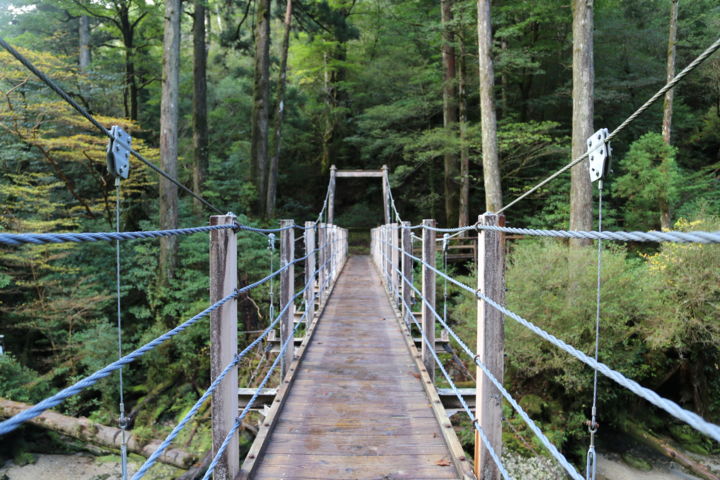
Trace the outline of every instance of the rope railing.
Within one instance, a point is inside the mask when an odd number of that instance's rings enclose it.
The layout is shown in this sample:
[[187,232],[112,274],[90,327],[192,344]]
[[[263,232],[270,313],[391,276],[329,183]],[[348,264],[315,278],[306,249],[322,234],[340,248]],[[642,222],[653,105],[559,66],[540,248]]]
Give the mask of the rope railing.
[[[477,354],[470,349],[440,315],[428,300],[397,267],[393,266],[394,270],[400,277],[402,281],[412,289],[435,318],[464,351],[483,372],[528,426],[553,457],[566,471],[574,480],[583,480],[583,478],[548,438],[508,391],[504,388],[502,384],[478,358]],[[444,373],[445,371],[436,354],[435,349],[428,344],[429,350]],[[424,332],[413,315],[409,315],[418,327],[426,341]],[[476,419],[470,414],[471,419],[476,429],[481,431]],[[490,452],[492,447],[486,437],[482,440]],[[408,254],[408,257],[423,264],[428,265],[416,257]],[[400,299],[406,307],[408,312],[412,310],[400,295]],[[504,468],[496,461],[501,472]],[[388,256],[381,252],[386,261]],[[463,398],[460,404],[466,405]],[[456,394],[461,397],[458,391],[454,389]],[[394,248],[390,243],[384,242]],[[446,376],[449,382],[452,381]]]
[[449,276],[411,253],[402,251],[408,257],[420,263],[438,275],[491,306],[498,311],[514,320],[540,337],[584,363],[647,401],[716,441],[720,441],[720,426],[708,422],[698,415],[681,407],[676,403],[668,399],[663,398],[653,391],[624,376],[619,372],[598,361],[561,340],[501,305],[477,290]]
[[[133,476],[131,480],[140,480],[159,459],[163,453],[200,409],[207,399],[211,397],[224,378],[232,369],[238,365],[243,358],[266,338],[272,330],[276,327],[290,307],[293,303],[287,303],[280,311],[268,327],[255,339],[239,353],[235,357],[213,381],[209,387],[188,412],[178,423],[170,433]],[[314,281],[305,284],[304,288],[295,294],[292,300],[293,302],[303,295]],[[325,265],[315,270],[313,275],[316,275]],[[307,317],[308,313],[306,310],[303,315],[301,320]],[[321,247],[311,253],[317,252]]]
[[[505,468],[497,453],[493,448],[483,429],[479,425],[470,408],[447,371],[444,367],[435,350],[418,321],[412,314],[412,309],[402,297],[399,291],[391,283],[391,293],[405,306],[407,314],[406,316],[411,318],[421,334],[423,342],[426,344],[434,359],[436,365],[441,371],[443,375],[461,404],[463,408],[481,437],[498,469],[505,480],[511,480],[511,477]],[[395,267],[396,271],[408,285],[414,288],[406,277]],[[424,297],[420,293],[420,297],[424,300]],[[407,325],[407,319],[404,319]],[[382,256],[387,259],[385,255]]]
[[[263,389],[280,363],[289,345],[294,344],[294,335],[303,322],[301,321],[296,323],[292,330],[292,334],[284,341],[278,354],[269,368],[267,373],[246,405],[240,414],[236,419],[212,460],[202,480],[206,480],[211,478],[212,474],[218,463],[224,454],[232,438],[242,424],[242,421],[247,415]],[[318,292],[314,292],[313,300],[318,299],[322,292],[333,279],[328,275]],[[328,258],[324,264],[314,272],[317,273],[326,268],[334,259]],[[308,282],[302,290],[296,297],[305,292],[315,282]],[[307,319],[308,311],[304,311],[303,318]],[[282,314],[278,314],[278,319],[282,317]]]
[[58,405],[67,399],[77,394],[95,384],[100,380],[108,376],[113,372],[133,362],[169,339],[183,331],[222,306],[229,301],[261,285],[280,274],[295,264],[305,260],[307,256],[295,260],[261,279],[253,283],[239,289],[210,306],[185,322],[116,361],[111,363],[85,378],[49,397],[17,415],[0,423],[0,435],[6,434],[16,429],[23,423],[36,417],[45,411]]
[[246,231],[263,234],[280,232],[294,228],[306,228],[297,225],[275,228],[260,228],[236,223],[234,224],[206,226],[164,230],[150,231],[120,232],[82,232],[76,233],[72,232],[60,233],[0,233],[0,244],[14,245],[33,244],[98,242],[103,241],[148,239],[208,232],[217,230],[230,229],[238,231]]
[[680,231],[650,231],[646,232],[636,231],[627,232],[621,231],[586,231],[530,229],[486,225],[475,225],[451,228],[430,227],[419,224],[410,228],[425,228],[440,233],[460,233],[470,231],[483,231],[483,230],[531,236],[596,240],[610,240],[617,241],[691,243],[700,243],[707,244],[720,243],[720,231],[713,232],[699,231],[684,232]]

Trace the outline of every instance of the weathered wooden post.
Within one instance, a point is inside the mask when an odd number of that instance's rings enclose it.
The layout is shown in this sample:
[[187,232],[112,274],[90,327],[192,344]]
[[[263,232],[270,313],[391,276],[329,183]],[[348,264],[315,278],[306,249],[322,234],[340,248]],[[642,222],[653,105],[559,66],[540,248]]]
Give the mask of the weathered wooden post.
[[294,266],[292,263],[294,260],[294,228],[286,228],[294,225],[294,221],[290,219],[285,219],[280,222],[281,228],[285,228],[281,233],[281,249],[280,253],[281,259],[281,267],[290,266],[281,273],[280,288],[280,308],[282,309],[289,305],[288,309],[282,316],[280,322],[280,337],[281,347],[289,339],[289,344],[281,360],[281,377],[284,378],[294,357],[294,340],[292,340],[294,324],[294,305],[292,300],[294,295]]
[[335,196],[336,174],[337,169],[335,165],[332,165],[330,169],[330,179],[328,189],[328,202],[327,209],[328,207],[327,221],[330,225],[334,223],[334,206]]
[[401,269],[403,276],[406,280],[401,278],[402,304],[403,320],[407,323],[413,321],[407,316],[412,314],[408,307],[411,307],[412,291],[411,287],[413,279],[413,260],[407,255],[412,254],[412,233],[409,221],[402,221],[401,241],[403,252],[401,259]]
[[385,234],[384,250],[386,286],[389,291],[392,291],[392,259],[391,236],[391,228],[389,223],[383,226]]
[[316,276],[315,273],[316,258],[315,247],[315,222],[310,221],[306,221],[305,224],[304,236],[305,250],[307,257],[305,263],[305,284],[307,287],[304,294],[306,313],[306,323],[309,324],[313,318],[315,310],[315,295],[314,288]]
[[399,258],[400,258],[398,249],[399,247],[399,231],[397,223],[391,223],[389,227],[391,236],[390,243],[390,249],[391,267],[390,271],[391,285],[391,290],[393,298],[393,302],[397,305],[400,293],[399,276],[396,269],[399,269]]
[[436,232],[430,229],[436,227],[436,221],[432,219],[424,219],[422,223],[423,225],[422,242],[422,258],[424,263],[422,270],[422,295],[427,300],[423,302],[422,311],[422,330],[428,342],[423,341],[421,350],[423,362],[432,381],[434,382],[435,374],[434,358],[431,352],[430,348],[434,349],[435,343],[435,319],[433,312],[435,305],[436,292],[435,273],[428,265],[435,268]]
[[[237,290],[237,242],[235,230],[230,229],[211,230],[210,237],[210,302],[214,304]],[[211,354],[211,382],[234,360],[237,353],[237,300],[233,299],[211,313],[210,324]],[[238,380],[237,369],[231,369],[220,384],[212,398],[212,423],[213,455],[217,452],[233,425],[238,414]],[[239,470],[239,442],[236,432],[212,475],[215,480],[234,480]],[[210,216],[210,226],[234,224],[236,219],[233,214]]]
[[[504,238],[501,232],[482,230],[478,236],[477,280],[478,291],[499,304],[504,304]],[[477,348],[478,360],[482,362],[499,382],[503,381],[504,330],[502,313],[478,298],[477,305]],[[476,370],[476,414],[480,428],[482,428],[496,454],[500,456],[502,452],[502,407],[501,396],[498,390],[479,367]],[[476,430],[475,437],[475,463],[476,475],[484,480],[500,480],[500,473]],[[504,226],[504,215],[485,214],[478,217],[478,225]]]
[[383,201],[384,223],[385,225],[389,224],[391,220],[390,211],[390,199],[388,169],[387,165],[383,165],[381,171],[382,171],[383,195]]

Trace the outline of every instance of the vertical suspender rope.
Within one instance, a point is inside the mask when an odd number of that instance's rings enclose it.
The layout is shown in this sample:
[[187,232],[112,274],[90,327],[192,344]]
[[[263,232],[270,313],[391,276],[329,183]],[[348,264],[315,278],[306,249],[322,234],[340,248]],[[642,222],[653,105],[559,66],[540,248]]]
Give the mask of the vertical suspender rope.
[[[119,385],[119,426],[121,430],[121,465],[122,479],[127,480],[127,419],[125,415],[123,376],[123,368],[118,369]],[[118,359],[123,358],[122,339],[121,295],[121,277],[120,262],[121,258],[120,249],[120,240],[116,239],[115,243],[116,249],[116,288],[117,322]],[[120,196],[121,192],[120,185],[121,180],[120,176],[115,176],[116,197],[115,220],[116,232],[120,233]]]
[[[597,461],[595,449],[595,434],[598,428],[597,417],[598,375],[598,371],[596,367],[594,370],[593,391],[593,400],[591,412],[591,418],[588,425],[590,436],[590,444],[588,450],[586,462],[586,480],[596,480]],[[597,282],[596,305],[595,332],[595,348],[594,357],[596,364],[598,363],[600,332],[601,300],[602,245],[602,239],[597,239]],[[598,231],[602,232],[602,206],[603,182],[601,178],[598,183],[598,192],[599,196],[598,205]]]
[[[275,238],[275,234],[270,233],[268,236],[268,249],[270,253],[269,268],[270,275],[272,274],[274,265]],[[271,322],[274,318],[274,277],[270,279],[269,288],[270,305],[269,308],[269,319]]]
[[[447,256],[449,239],[450,237],[448,233],[445,233],[443,236],[442,246],[443,254],[443,265],[444,273],[448,276],[448,254]],[[448,323],[447,313],[448,285],[447,278],[444,278],[443,297],[443,318],[444,322]]]

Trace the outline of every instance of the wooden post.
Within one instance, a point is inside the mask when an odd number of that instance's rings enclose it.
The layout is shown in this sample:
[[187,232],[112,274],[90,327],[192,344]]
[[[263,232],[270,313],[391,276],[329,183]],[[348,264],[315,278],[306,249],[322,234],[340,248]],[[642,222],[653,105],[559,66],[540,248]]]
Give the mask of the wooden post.
[[[435,272],[423,264],[422,273],[422,293],[428,303],[423,302],[422,313],[422,330],[430,345],[434,350],[435,340],[435,318],[431,310],[435,308],[436,287],[435,282]],[[423,262],[435,268],[436,232],[423,227],[422,242],[422,256]],[[423,340],[421,350],[423,362],[432,381],[434,382],[435,372],[434,358],[427,343]],[[423,219],[423,226],[434,228],[436,225],[436,221],[432,219]]]
[[327,257],[327,224],[323,223],[318,223],[318,246],[319,250],[318,255],[318,266],[319,270],[318,277],[318,295],[321,303],[324,297],[324,292],[325,280],[327,276],[327,270],[325,264]]
[[390,211],[390,203],[389,198],[390,194],[389,189],[389,184],[388,169],[387,165],[383,165],[382,168],[383,195],[384,221],[385,225],[389,224],[391,220]]
[[[504,304],[504,241],[502,232],[482,230],[478,237],[477,279],[478,291],[499,304]],[[503,314],[478,298],[477,305],[477,347],[478,359],[485,365],[498,381],[503,382],[503,365],[504,343]],[[502,453],[502,405],[500,393],[478,366],[476,370],[476,415],[480,426],[487,436],[495,452],[499,457]],[[496,480],[501,478],[495,464],[476,430],[475,435],[475,467],[477,477],[486,480]],[[478,225],[504,226],[504,215],[485,214],[478,217]]]
[[329,224],[334,224],[334,206],[335,196],[336,174],[337,169],[335,165],[330,166],[330,180],[328,188],[329,189],[328,196],[328,213],[327,220]]
[[[290,342],[281,360],[281,378],[284,378],[294,357],[294,341],[291,337],[293,336],[294,320],[294,306],[292,303],[292,298],[294,294],[294,265],[291,265],[281,273],[280,288],[280,304],[279,306],[282,310],[286,305],[291,304],[280,320],[280,337],[281,345],[284,345],[285,341],[290,338]],[[280,253],[281,259],[280,266],[284,267],[294,261],[294,228],[289,228],[281,232],[281,249]],[[294,225],[294,220],[285,219],[280,222],[281,229],[287,227]]]
[[389,224],[383,225],[384,231],[384,245],[383,243],[384,251],[383,249],[385,264],[384,262],[385,269],[386,287],[390,292],[392,288],[391,274],[392,270],[391,239],[391,229]]
[[[210,302],[214,304],[237,290],[237,241],[235,232],[231,229],[211,230],[210,237]],[[210,323],[211,355],[211,382],[234,360],[237,353],[237,300],[233,299],[211,313]],[[238,380],[237,369],[231,369],[218,387],[212,398],[212,424],[213,454],[215,454],[233,426],[238,413]],[[237,432],[235,433],[224,454],[217,465],[213,476],[214,480],[234,480],[239,470],[239,444]],[[226,225],[235,223],[235,215],[218,215],[210,217],[210,225]]]
[[399,259],[399,239],[398,237],[399,231],[397,223],[391,223],[389,226],[390,236],[391,234],[389,249],[390,247],[391,269],[390,267],[391,290],[393,298],[393,302],[397,305],[399,298],[399,276],[395,268],[400,268]]
[[411,306],[412,290],[408,282],[412,285],[413,275],[413,260],[407,255],[412,253],[412,232],[409,227],[411,225],[409,221],[402,221],[401,242],[404,253],[401,259],[401,270],[404,276],[408,281],[401,279],[401,287],[403,303],[402,305],[403,319],[406,322],[412,322],[408,316],[413,314],[406,306]]
[[315,293],[314,288],[316,276],[315,274],[316,262],[316,254],[312,252],[315,250],[315,222],[310,221],[306,221],[304,235],[305,250],[307,257],[305,264],[305,285],[308,286],[304,294],[306,313],[306,326],[312,321],[315,311]]

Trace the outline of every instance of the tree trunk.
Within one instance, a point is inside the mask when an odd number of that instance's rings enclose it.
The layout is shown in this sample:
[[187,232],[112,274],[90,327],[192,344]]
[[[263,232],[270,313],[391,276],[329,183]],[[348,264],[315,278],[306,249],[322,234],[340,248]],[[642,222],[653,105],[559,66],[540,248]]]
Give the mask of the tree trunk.
[[497,141],[497,125],[494,92],[494,68],[492,54],[491,5],[491,0],[478,0],[477,4],[478,14],[478,24],[479,80],[481,111],[482,143],[483,171],[486,204],[485,208],[487,212],[494,212],[502,207],[502,198]]
[[460,51],[458,65],[458,84],[459,118],[460,152],[460,190],[458,220],[458,226],[467,226],[469,223],[469,190],[470,186],[469,169],[469,154],[466,135],[467,123],[467,107],[465,50],[464,43],[460,38]]
[[[572,96],[573,102],[572,125],[572,158],[577,158],[586,152],[586,140],[593,134],[593,90],[594,74],[593,51],[593,0],[573,0],[573,83]],[[592,230],[592,186],[589,175],[587,158],[572,168],[571,174],[570,221],[570,230]],[[590,245],[590,240],[570,239],[571,246]]]
[[[667,82],[669,82],[674,78],[675,74],[676,47],[679,0],[672,0],[669,30],[667,57]],[[666,92],[664,99],[662,133],[664,141],[669,145],[671,138],[671,130],[673,107],[674,89],[671,89]]]
[[90,65],[91,61],[90,39],[89,18],[83,15],[79,17],[79,28],[78,32],[79,36],[79,67],[81,72],[87,71]]
[[254,87],[251,147],[251,175],[257,191],[257,212],[261,214],[265,212],[266,191],[268,171],[268,130],[270,103],[269,57],[270,35],[270,0],[257,0],[256,9],[255,44],[256,49],[255,56]]
[[275,211],[279,160],[281,149],[281,144],[282,124],[284,113],[284,101],[286,86],[287,62],[291,29],[292,13],[293,5],[291,0],[286,0],[286,9],[284,21],[284,34],[281,49],[281,60],[277,91],[277,107],[274,130],[274,153],[271,159],[269,171],[267,192],[266,213],[266,218],[273,218]]
[[641,443],[650,447],[657,452],[666,457],[676,462],[689,470],[694,474],[706,480],[720,480],[720,477],[712,473],[708,467],[699,463],[689,456],[672,446],[669,440],[649,434],[646,428],[631,423],[627,423],[624,428],[628,434]]
[[[163,77],[161,102],[160,141],[161,168],[173,178],[177,178],[178,125],[179,115],[178,107],[179,97],[179,69],[181,0],[166,0],[163,46]],[[172,229],[177,228],[178,220],[178,195],[177,186],[163,177],[160,177],[160,224],[162,229]],[[173,236],[160,238],[160,285],[164,285],[174,277],[176,265],[177,239]]]
[[[198,195],[202,195],[208,168],[208,134],[207,111],[207,88],[206,69],[207,59],[205,26],[206,22],[206,13],[205,0],[194,0],[193,41],[193,191]],[[194,208],[197,213],[202,213],[202,203],[194,198]]]
[[[441,0],[442,47],[441,45],[443,76],[443,123],[447,135],[455,136],[454,130],[458,120],[458,102],[456,84],[456,55],[454,45],[455,36],[451,24],[453,20],[452,4],[453,0]],[[444,155],[444,193],[446,225],[452,225],[458,220],[458,204],[459,196],[458,179],[459,175],[458,154],[453,151],[446,151]]]
[[[47,411],[27,422],[85,442],[100,446],[119,450],[121,446],[121,431],[117,428],[95,423],[84,417],[77,418],[64,415],[51,411]],[[160,462],[180,468],[186,469],[197,460],[197,455],[174,447],[170,447],[158,458]],[[130,433],[127,438],[129,451],[143,456],[147,458],[160,446],[162,440],[144,440]],[[28,409],[31,405],[6,399],[0,397],[0,417],[12,417]]]

